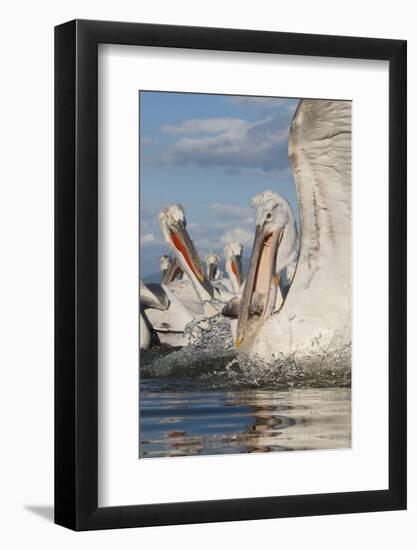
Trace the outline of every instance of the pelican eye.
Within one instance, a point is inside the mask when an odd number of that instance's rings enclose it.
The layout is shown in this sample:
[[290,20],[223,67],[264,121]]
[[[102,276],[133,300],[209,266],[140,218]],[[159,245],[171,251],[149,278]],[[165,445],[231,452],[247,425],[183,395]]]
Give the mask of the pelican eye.
[[269,211],[266,215],[266,219],[269,220],[271,220],[272,216],[272,213],[270,212]]

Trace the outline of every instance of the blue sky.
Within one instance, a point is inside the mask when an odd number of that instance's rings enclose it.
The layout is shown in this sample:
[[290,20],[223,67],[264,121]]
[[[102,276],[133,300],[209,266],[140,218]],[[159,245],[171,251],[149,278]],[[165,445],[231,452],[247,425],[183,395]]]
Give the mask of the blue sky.
[[226,243],[232,240],[240,240],[245,248],[245,255],[249,257],[254,231],[254,211],[250,206],[251,200],[257,193],[269,189],[279,192],[289,200],[298,220],[298,210],[294,182],[288,158],[288,133],[298,99],[265,98],[237,96],[140,91],[140,213],[141,219],[140,238],[141,242],[140,261],[141,278],[159,271],[159,256],[170,252],[162,237],[157,217],[159,210],[172,203],[180,203],[185,209],[188,229],[202,260],[210,250],[221,254]]

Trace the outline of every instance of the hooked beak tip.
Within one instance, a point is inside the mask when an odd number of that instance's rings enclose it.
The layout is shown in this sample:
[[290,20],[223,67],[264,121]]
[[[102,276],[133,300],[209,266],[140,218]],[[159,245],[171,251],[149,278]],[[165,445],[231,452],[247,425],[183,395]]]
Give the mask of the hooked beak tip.
[[274,283],[276,288],[278,288],[280,281],[280,274],[278,274],[274,276]]
[[242,337],[237,337],[236,342],[236,347],[239,348],[241,344],[242,340]]

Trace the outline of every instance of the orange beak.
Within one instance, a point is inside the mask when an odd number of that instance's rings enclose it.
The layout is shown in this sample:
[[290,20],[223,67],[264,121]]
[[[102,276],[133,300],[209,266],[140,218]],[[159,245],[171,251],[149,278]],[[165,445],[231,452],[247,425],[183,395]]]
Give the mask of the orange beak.
[[178,234],[171,230],[170,229],[170,234],[174,245],[177,250],[181,253],[185,260],[187,264],[200,282],[203,282],[204,278],[203,274],[196,269],[195,265],[190,256],[187,247],[181,238]]

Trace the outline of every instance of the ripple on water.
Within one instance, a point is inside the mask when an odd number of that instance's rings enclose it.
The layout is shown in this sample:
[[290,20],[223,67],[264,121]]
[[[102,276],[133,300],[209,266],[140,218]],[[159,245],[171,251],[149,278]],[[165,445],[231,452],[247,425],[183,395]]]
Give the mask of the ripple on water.
[[231,336],[229,321],[219,316],[202,322],[193,322],[189,328],[191,345],[180,349],[157,347],[140,354],[140,452],[140,458],[217,454],[347,448],[351,445],[350,347],[337,355],[328,354],[319,364],[301,365],[294,360],[276,361],[273,365],[237,357]]
[[292,390],[291,391],[267,390],[206,391],[198,393],[191,391],[174,392],[170,391],[156,392],[155,381],[145,381],[140,398],[140,458],[216,454],[347,448],[351,446],[350,429],[350,389],[342,388]]

